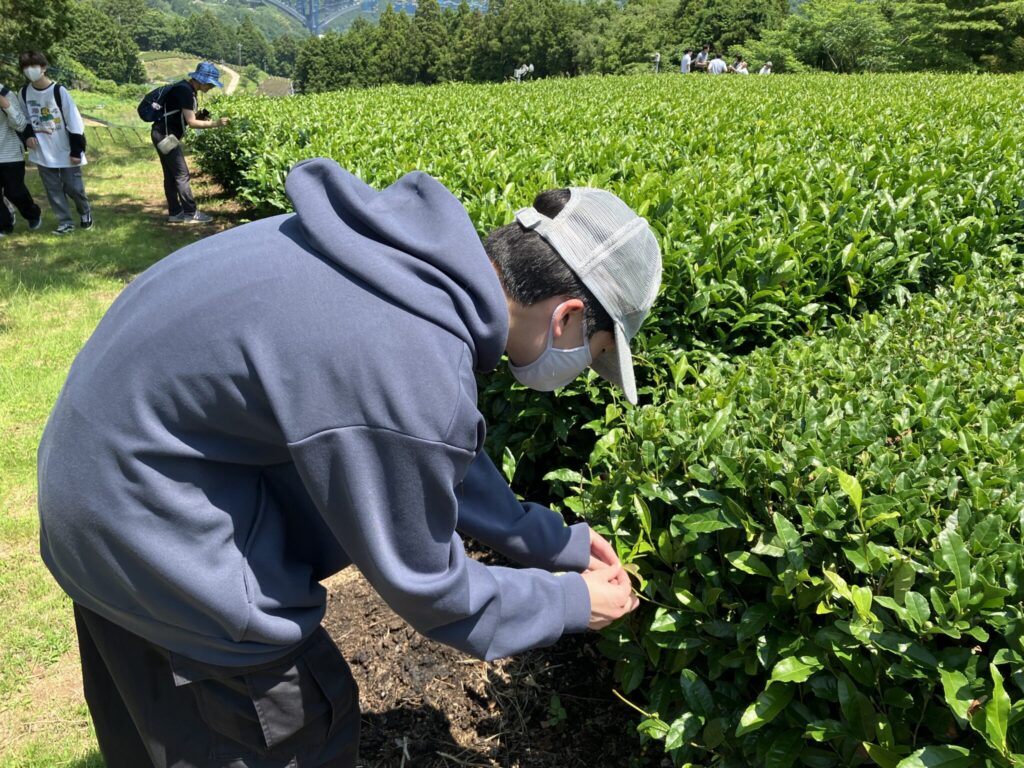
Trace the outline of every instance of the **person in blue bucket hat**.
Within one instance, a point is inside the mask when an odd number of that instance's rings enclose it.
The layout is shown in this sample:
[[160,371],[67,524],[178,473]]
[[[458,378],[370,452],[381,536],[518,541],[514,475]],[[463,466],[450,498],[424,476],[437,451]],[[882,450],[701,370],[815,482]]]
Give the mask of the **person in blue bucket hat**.
[[212,120],[197,110],[197,94],[209,92],[213,87],[222,88],[217,67],[212,62],[199,62],[194,72],[189,73],[188,78],[163,88],[148,96],[156,115],[151,132],[151,139],[157,149],[163,172],[169,223],[202,224],[212,221],[211,217],[197,208],[190,184],[190,174],[181,145],[186,128],[206,129],[226,126],[229,122],[227,116]]

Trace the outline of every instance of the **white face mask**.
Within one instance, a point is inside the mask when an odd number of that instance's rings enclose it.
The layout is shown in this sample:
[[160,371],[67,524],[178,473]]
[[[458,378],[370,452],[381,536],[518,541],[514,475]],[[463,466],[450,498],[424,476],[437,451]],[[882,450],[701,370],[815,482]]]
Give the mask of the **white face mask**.
[[551,391],[566,386],[581,374],[592,362],[589,342],[587,338],[585,322],[583,326],[584,342],[582,346],[570,349],[560,349],[553,346],[554,332],[554,316],[549,329],[546,348],[535,361],[524,366],[515,366],[510,363],[510,371],[521,384],[537,391]]
[[29,66],[24,69],[23,73],[30,82],[38,81],[43,76],[44,70],[39,66]]

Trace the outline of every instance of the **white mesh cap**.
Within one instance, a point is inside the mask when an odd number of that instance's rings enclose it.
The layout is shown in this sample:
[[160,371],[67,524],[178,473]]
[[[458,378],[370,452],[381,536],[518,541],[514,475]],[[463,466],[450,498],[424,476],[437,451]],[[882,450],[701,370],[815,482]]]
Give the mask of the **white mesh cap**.
[[637,397],[630,344],[649,312],[657,296],[661,283],[662,265],[659,245],[647,221],[611,192],[592,188],[571,188],[569,201],[554,218],[547,217],[530,207],[519,210],[515,219],[524,227],[535,231],[549,243],[611,316],[614,326],[615,350],[596,359],[591,366],[597,373],[623,390],[628,401],[635,404]]

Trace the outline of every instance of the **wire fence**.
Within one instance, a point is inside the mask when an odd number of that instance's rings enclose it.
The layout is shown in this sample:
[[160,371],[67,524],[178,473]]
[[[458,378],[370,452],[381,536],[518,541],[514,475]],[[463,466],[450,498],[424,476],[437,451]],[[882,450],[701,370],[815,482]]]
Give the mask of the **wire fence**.
[[151,143],[148,130],[127,126],[97,125],[90,125],[85,128],[88,145],[93,146],[121,146],[131,148],[147,146]]

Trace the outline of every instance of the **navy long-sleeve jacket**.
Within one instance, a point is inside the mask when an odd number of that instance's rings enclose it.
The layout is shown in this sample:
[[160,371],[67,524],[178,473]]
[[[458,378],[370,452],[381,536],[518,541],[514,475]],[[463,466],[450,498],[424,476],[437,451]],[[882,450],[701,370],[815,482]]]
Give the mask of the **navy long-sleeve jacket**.
[[[42,558],[73,600],[174,653],[211,664],[249,664],[274,659],[313,631],[324,615],[326,594],[319,581],[350,564],[355,564],[393,609],[424,634],[480,657],[494,658],[553,642],[564,633],[585,630],[591,605],[581,575],[589,559],[587,526],[568,527],[549,508],[518,502],[482,449],[486,425],[478,409],[474,371],[490,371],[500,359],[507,338],[507,306],[500,284],[464,208],[448,190],[424,173],[410,173],[382,192],[370,188],[329,160],[298,164],[286,181],[296,212],[244,225],[186,247],[151,267],[123,290],[77,357],[45,429],[38,455]],[[466,557],[458,531],[472,535],[528,567],[489,567]]]

